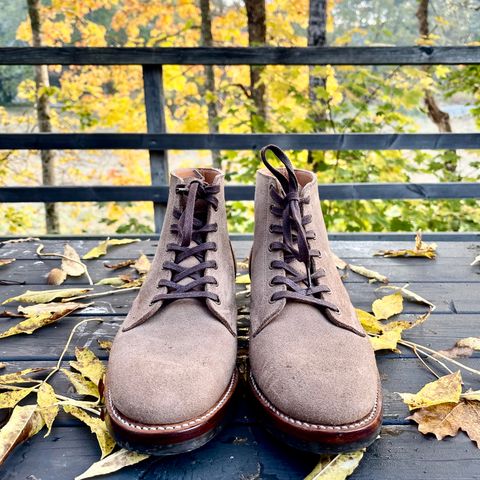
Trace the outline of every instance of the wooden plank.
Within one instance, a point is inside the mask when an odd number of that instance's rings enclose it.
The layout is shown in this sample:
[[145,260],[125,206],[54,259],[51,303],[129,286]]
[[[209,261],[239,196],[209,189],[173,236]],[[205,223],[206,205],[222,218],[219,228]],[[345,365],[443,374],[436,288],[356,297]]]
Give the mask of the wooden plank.
[[398,47],[324,47],[320,48],[304,47],[207,47],[173,48],[57,47],[28,48],[24,47],[0,47],[0,65],[35,65],[41,64],[64,65],[199,65],[370,65],[423,65],[440,64],[451,65],[480,63],[480,48],[473,46],[402,46]]
[[355,150],[381,150],[424,149],[433,150],[456,149],[480,149],[480,133],[356,133],[334,134],[317,133],[301,134],[296,133],[286,134],[277,133],[257,134],[234,134],[166,133],[160,134],[148,133],[0,133],[0,149],[73,149],[77,150],[112,149],[135,149],[158,150],[174,149],[179,150],[258,150],[266,144],[273,143],[285,149],[298,150],[332,150],[336,151]]
[[[0,360],[5,361],[44,361],[57,359],[62,351],[74,326],[88,316],[78,316],[64,318],[54,326],[44,327],[32,335],[22,335],[9,337],[0,340]],[[452,347],[457,340],[475,335],[480,328],[480,318],[478,314],[456,314],[434,313],[425,323],[405,333],[404,337],[409,340],[437,350],[444,350]],[[124,320],[124,316],[101,316],[101,321],[92,321],[81,325],[76,331],[72,344],[66,355],[66,359],[73,358],[75,346],[89,346],[101,359],[105,359],[109,356],[106,351],[99,348],[98,340],[113,340],[119,326]],[[15,323],[15,319],[10,320],[2,319],[1,332]],[[244,328],[239,333],[242,347],[247,347]],[[415,356],[410,350],[404,349],[401,356],[405,358],[414,358]],[[406,320],[414,320],[414,315],[408,314],[399,317]],[[474,352],[473,357],[480,357],[480,352]],[[98,314],[89,316],[98,318]]]
[[[340,239],[331,241],[331,246],[334,252],[340,257],[348,260],[353,258],[357,259],[372,258],[375,253],[383,249],[396,249],[411,248],[414,244],[415,233],[406,233],[389,235],[383,234],[365,234],[352,233],[348,234],[333,234],[329,236]],[[429,241],[437,241],[438,258],[434,262],[442,262],[447,258],[463,258],[465,263],[470,264],[476,256],[480,254],[480,235],[474,233],[467,237],[469,241],[438,241],[438,235],[425,233],[422,237]],[[99,259],[100,263],[111,260],[127,259],[136,258],[141,253],[153,256],[158,243],[158,235],[139,235],[141,242],[115,247],[108,250],[107,254]],[[71,238],[67,237],[63,238],[42,237],[41,241],[45,247],[44,252],[62,252],[65,244],[69,243],[82,256],[107,237],[101,236],[88,238],[84,236]],[[36,254],[38,243],[34,242],[6,244],[2,246],[0,238],[0,258],[9,258],[38,260],[39,258]],[[238,261],[243,260],[249,255],[252,243],[252,236],[245,235],[246,240],[238,240],[239,235],[232,235],[233,248]],[[385,236],[385,240],[367,240],[378,236]],[[396,259],[401,261],[409,262],[414,259]],[[475,239],[478,243],[472,242],[470,238]],[[463,234],[458,238],[465,238]],[[119,238],[125,238],[121,234]],[[400,237],[403,240],[395,240]]]
[[[147,127],[148,133],[166,133],[166,128],[163,81],[163,71],[162,66],[149,66],[143,66],[144,98],[145,104]],[[151,181],[152,186],[156,187],[168,184],[168,155],[166,150],[149,150]],[[159,232],[163,224],[165,213],[165,207],[162,203],[154,202],[154,217],[155,231]]]
[[[37,202],[88,202],[135,201],[152,201],[158,205],[165,205],[168,200],[168,186],[37,186],[35,187],[0,187],[0,202],[8,203]],[[466,182],[448,182],[443,183],[385,183],[381,184],[371,183],[333,184],[323,184],[319,186],[320,197],[325,200],[421,199],[423,200],[480,198],[480,183]],[[254,186],[233,186],[226,186],[225,193],[226,201],[254,201]],[[157,230],[160,231],[162,218],[156,216]]]

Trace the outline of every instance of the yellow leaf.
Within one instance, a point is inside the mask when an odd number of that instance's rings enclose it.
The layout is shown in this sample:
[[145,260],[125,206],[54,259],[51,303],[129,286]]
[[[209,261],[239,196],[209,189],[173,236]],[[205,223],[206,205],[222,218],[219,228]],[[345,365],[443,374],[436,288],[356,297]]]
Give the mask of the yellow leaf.
[[461,398],[462,398],[466,400],[479,401],[480,403],[480,390],[475,391],[471,390],[469,390],[464,393],[462,393]]
[[63,256],[68,258],[62,258],[62,263],[61,265],[62,269],[67,275],[75,277],[81,276],[85,273],[85,269],[76,250],[67,243],[64,248]]
[[97,341],[99,345],[100,348],[105,350],[110,351],[113,343],[111,340],[104,340],[98,339]]
[[150,269],[151,265],[146,255],[142,254],[141,254],[139,258],[137,259],[133,265],[133,268],[137,270],[138,274],[142,275],[143,274],[147,274]]
[[98,258],[106,254],[108,248],[112,246],[123,245],[141,241],[138,239],[106,239],[105,241],[101,242],[95,247],[88,252],[83,256],[83,259],[93,259]]
[[37,303],[46,303],[51,302],[56,299],[67,298],[76,296],[84,294],[92,290],[91,288],[72,288],[68,289],[44,290],[36,291],[32,291],[28,290],[24,293],[18,296],[10,298],[2,302],[2,305],[12,302]]
[[77,361],[70,361],[70,366],[81,373],[86,378],[92,381],[96,385],[98,386],[105,372],[105,367],[103,364],[89,348],[77,348],[75,350]]
[[91,432],[95,434],[102,452],[101,458],[103,458],[110,453],[114,449],[116,444],[114,440],[108,431],[105,422],[99,418],[96,418],[89,415],[83,410],[73,405],[64,405],[64,410],[84,423],[90,428]]
[[47,284],[52,285],[59,285],[63,283],[66,279],[67,278],[67,274],[61,269],[57,268],[53,268],[49,273],[47,277]]
[[53,387],[49,384],[44,382],[40,386],[37,395],[37,401],[40,413],[47,427],[47,432],[45,435],[45,437],[49,435],[54,421],[58,413],[59,409],[57,403],[57,399]]
[[0,409],[7,408],[12,408],[24,398],[29,395],[34,387],[30,387],[32,388],[27,388],[19,390],[8,391],[6,392],[0,393]]
[[418,423],[420,432],[425,434],[429,433],[433,433],[438,440],[442,440],[445,436],[455,436],[460,429],[467,433],[470,439],[476,443],[478,448],[480,448],[480,402],[474,401],[463,400],[458,403],[445,403],[424,408],[416,411],[408,418]]
[[372,305],[372,309],[373,313],[377,319],[381,320],[388,319],[393,316],[402,312],[403,310],[403,297],[399,292],[394,294],[388,295],[374,301]]
[[393,290],[401,293],[404,299],[414,302],[423,304],[427,305],[431,307],[432,311],[436,308],[435,305],[430,302],[412,291],[407,289],[408,284],[402,287],[392,286],[383,286],[378,288],[377,290],[381,290],[386,289]]
[[410,410],[414,410],[419,408],[428,407],[445,403],[459,403],[462,389],[462,379],[460,371],[444,376],[437,380],[426,384],[420,391],[415,394],[407,393],[401,393],[400,395],[406,405],[407,404]]
[[12,259],[4,258],[2,259],[0,259],[0,267],[3,266],[13,263],[16,259]]
[[362,326],[367,333],[376,334],[383,332],[383,325],[371,314],[360,309],[355,309],[358,318]]
[[18,310],[27,315],[27,319],[17,324],[1,334],[0,335],[0,339],[22,333],[29,334],[40,328],[53,323],[79,309],[88,306],[88,304],[83,304],[70,302],[61,304],[57,303],[47,304],[40,304],[28,307],[19,307]]
[[437,247],[435,243],[428,244],[422,241],[422,237],[421,232],[417,232],[415,242],[415,247],[412,249],[386,250],[379,251],[374,254],[386,257],[425,257],[433,260],[436,256],[436,249]]
[[370,279],[373,282],[378,281],[384,283],[388,283],[388,280],[389,281],[387,277],[375,271],[371,270],[359,265],[355,265],[349,264],[349,268],[354,272],[365,277]]
[[97,285],[106,285],[118,287],[118,286],[122,286],[126,283],[124,279],[121,277],[107,277],[109,278],[104,278],[94,284]]
[[345,480],[358,466],[364,454],[365,450],[361,450],[349,453],[339,454],[333,457],[327,456],[322,456],[320,461],[315,468],[304,480]]
[[397,344],[400,339],[401,341],[401,334],[404,328],[399,327],[393,328],[385,332],[378,336],[371,336],[370,339],[374,351],[383,350],[391,350],[395,351],[397,348]]
[[249,274],[241,274],[243,275],[238,275],[235,280],[236,283],[239,284],[250,284],[251,282],[251,280]]
[[149,457],[149,455],[136,452],[124,449],[118,451],[93,464],[82,474],[76,477],[75,480],[82,480],[103,475],[117,471],[125,467],[139,463]]
[[91,381],[85,378],[80,374],[70,371],[66,369],[60,369],[65,374],[72,384],[78,394],[92,396],[96,398],[100,398],[98,386]]
[[23,378],[27,375],[45,370],[44,368],[28,368],[23,370],[1,375],[0,376],[0,385],[16,384],[27,383],[32,383],[33,379],[29,378]]
[[0,466],[16,446],[32,437],[41,430],[44,424],[43,420],[35,405],[28,405],[26,406],[16,406],[13,411],[8,423],[0,430]]

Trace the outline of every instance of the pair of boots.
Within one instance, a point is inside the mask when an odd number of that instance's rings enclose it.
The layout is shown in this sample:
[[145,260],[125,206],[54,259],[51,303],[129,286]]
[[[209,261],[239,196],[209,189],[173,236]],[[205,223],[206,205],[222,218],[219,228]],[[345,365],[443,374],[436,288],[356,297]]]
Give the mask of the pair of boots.
[[[382,416],[380,384],[374,354],[334,264],[321,211],[315,174],[305,170],[295,170],[286,155],[277,146],[269,145],[260,152],[266,168],[257,172],[255,202],[255,230],[250,262],[251,288],[250,387],[268,429],[291,446],[319,453],[349,451],[368,445],[377,436]],[[179,169],[172,173],[169,199],[164,226],[150,272],[113,343],[107,372],[105,395],[108,424],[118,443],[124,447],[157,455],[175,454],[192,450],[205,444],[220,428],[238,381],[236,362],[237,343],[236,337],[235,264],[227,229],[223,174],[215,168]],[[279,169],[273,167],[266,158],[267,151],[274,153],[284,166]]]

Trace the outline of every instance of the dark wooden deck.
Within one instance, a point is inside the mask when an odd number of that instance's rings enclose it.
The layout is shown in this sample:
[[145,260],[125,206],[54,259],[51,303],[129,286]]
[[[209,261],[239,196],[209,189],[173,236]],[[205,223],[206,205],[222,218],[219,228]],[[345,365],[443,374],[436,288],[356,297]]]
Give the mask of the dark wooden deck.
[[[437,260],[372,257],[375,250],[411,246],[414,238],[408,242],[391,240],[373,241],[346,236],[332,244],[337,255],[354,264],[361,264],[388,276],[393,285],[411,284],[411,289],[434,303],[438,307],[426,323],[405,334],[406,338],[437,349],[448,349],[460,338],[479,335],[480,319],[480,267],[468,266],[480,251],[480,241],[438,241],[438,256]],[[385,395],[385,417],[381,436],[368,450],[352,479],[432,479],[441,480],[480,479],[480,450],[463,434],[439,442],[431,436],[425,437],[417,431],[416,426],[405,420],[408,412],[395,392],[414,392],[433,378],[412,353],[406,350],[399,354],[378,354]],[[200,450],[177,457],[151,459],[103,479],[261,479],[278,480],[303,478],[317,464],[317,457],[300,453],[278,444],[266,434],[257,422],[246,394],[241,391],[234,418],[218,437]],[[98,348],[97,339],[112,339],[129,308],[136,292],[131,292],[97,299],[92,307],[64,319],[54,326],[46,327],[30,335],[20,335],[0,340],[0,361],[8,363],[7,371],[36,366],[53,365],[59,356],[74,324],[86,316],[102,316],[105,321],[86,323],[78,332],[65,359],[70,361],[75,346],[88,346],[102,359],[107,360],[107,352]],[[60,415],[50,436],[45,439],[41,433],[17,449],[0,469],[0,480],[69,480],[87,469],[100,455],[95,438],[86,427],[66,415]],[[0,257],[14,257],[16,262],[0,269],[0,278],[27,282],[25,286],[0,286],[0,301],[29,289],[46,289],[46,274],[60,263],[58,259],[39,259],[35,254],[35,243],[8,244],[0,248]],[[105,260],[136,258],[140,252],[153,256],[156,240],[146,241],[112,249],[107,256],[89,262],[89,271],[95,281],[115,273],[102,267]],[[367,309],[380,293],[362,277],[349,273],[346,283],[355,307]],[[81,255],[94,246],[98,240],[78,239],[69,241]],[[250,241],[234,241],[238,261],[248,256]],[[58,390],[72,395],[72,391],[61,374],[53,382]],[[66,240],[47,240],[45,251],[61,251]],[[406,302],[405,317],[425,311],[424,307]],[[480,369],[480,356],[478,352],[463,362]],[[2,332],[12,320],[0,319]],[[81,284],[82,280],[70,279],[67,284]],[[467,374],[463,378],[478,387]],[[246,347],[245,340],[240,340],[240,347]],[[95,287],[96,292],[109,287]]]

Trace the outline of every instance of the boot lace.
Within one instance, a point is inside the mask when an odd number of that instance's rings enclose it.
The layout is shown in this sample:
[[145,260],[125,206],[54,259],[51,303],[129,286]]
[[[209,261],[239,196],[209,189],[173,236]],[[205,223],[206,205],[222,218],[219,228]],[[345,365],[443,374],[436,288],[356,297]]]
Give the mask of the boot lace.
[[[306,226],[312,222],[312,215],[303,215],[303,206],[311,201],[307,196],[300,197],[298,181],[291,161],[281,149],[274,145],[268,145],[261,150],[261,157],[264,164],[281,185],[282,193],[277,192],[276,188],[271,188],[270,195],[274,203],[270,208],[274,216],[282,219],[281,224],[273,224],[269,226],[271,233],[282,234],[284,240],[272,242],[269,246],[269,251],[283,251],[283,260],[273,260],[269,266],[273,269],[284,270],[285,275],[275,275],[270,282],[274,285],[285,285],[286,289],[274,293],[271,298],[272,302],[284,299],[288,299],[316,306],[327,312],[340,313],[337,305],[324,299],[323,294],[331,292],[330,288],[318,281],[326,275],[324,268],[315,269],[314,257],[321,257],[321,252],[310,248],[309,241],[315,238],[315,233],[311,230],[306,230]],[[339,327],[347,330],[365,337],[364,333],[330,315],[326,315],[327,320]],[[266,157],[267,151],[271,151],[284,165],[286,172],[286,177],[282,172],[271,165]],[[298,271],[291,263],[296,260],[305,266],[305,273]]]
[[[201,178],[188,179],[185,183],[177,184],[176,193],[182,197],[180,202],[181,208],[174,208],[173,215],[177,222],[171,225],[171,232],[177,234],[178,242],[167,244],[167,251],[175,251],[175,257],[173,261],[168,261],[163,264],[163,268],[171,271],[171,280],[163,279],[159,281],[158,287],[166,287],[168,292],[155,295],[152,300],[152,304],[162,300],[169,301],[178,299],[197,298],[210,299],[216,303],[220,303],[219,297],[215,293],[204,290],[207,284],[218,284],[215,277],[205,275],[205,269],[210,268],[217,269],[217,262],[213,260],[205,260],[206,252],[210,250],[217,251],[216,242],[206,242],[206,233],[217,231],[218,227],[216,223],[206,223],[208,208],[218,209],[218,200],[216,196],[221,188],[217,185],[211,185],[204,181],[200,173],[196,172]],[[187,267],[180,264],[190,257],[194,257],[198,262],[192,266]],[[188,283],[184,281],[186,279],[191,279]]]

